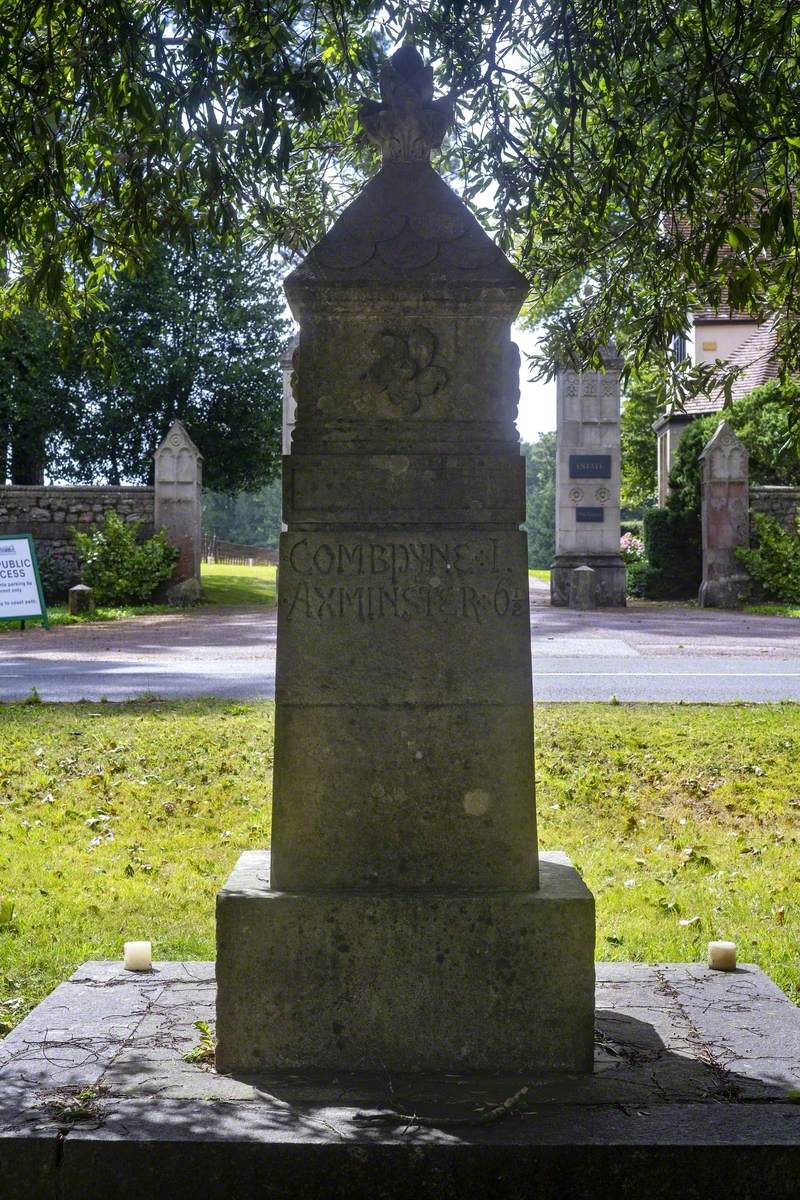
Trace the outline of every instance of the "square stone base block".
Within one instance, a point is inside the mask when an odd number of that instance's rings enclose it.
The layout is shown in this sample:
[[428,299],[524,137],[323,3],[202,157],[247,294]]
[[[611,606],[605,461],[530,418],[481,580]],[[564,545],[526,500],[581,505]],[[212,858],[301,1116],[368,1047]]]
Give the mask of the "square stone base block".
[[587,1072],[592,1069],[594,1005],[594,899],[564,853],[542,854],[539,891],[450,894],[281,893],[269,890],[269,854],[244,853],[217,901],[218,1069],[246,1072],[293,1069],[435,1071]]
[[625,607],[627,600],[627,593],[625,564],[619,555],[567,554],[557,556],[551,567],[550,581],[551,589],[551,606],[569,606],[571,572],[577,567],[590,566],[596,572],[596,607]]
[[797,1200],[800,1175],[800,1013],[762,972],[748,964],[731,973],[711,971],[703,964],[597,963],[595,1070],[575,1076],[400,1075],[383,1070],[370,1074],[288,1072],[244,1078],[221,1074],[183,1057],[198,1044],[197,1020],[214,1023],[214,963],[157,961],[150,973],[127,973],[119,962],[89,962],[58,988],[0,1043],[0,1196],[5,1200],[355,1200]]

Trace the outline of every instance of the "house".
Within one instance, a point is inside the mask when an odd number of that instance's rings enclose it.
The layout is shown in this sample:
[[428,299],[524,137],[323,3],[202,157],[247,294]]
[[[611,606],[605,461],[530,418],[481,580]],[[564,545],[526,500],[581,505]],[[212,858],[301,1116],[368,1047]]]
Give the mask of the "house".
[[[688,335],[677,337],[673,344],[678,360],[688,357],[694,363],[713,363],[718,359],[743,368],[733,383],[732,398],[736,400],[779,375],[775,355],[777,340],[775,326],[770,322],[760,324],[750,316],[730,309],[701,308],[692,313]],[[724,405],[724,396],[721,390],[688,400],[683,410],[668,409],[653,424],[657,439],[657,481],[659,506],[665,506],[667,498],[669,475],[678,443],[689,424],[698,417],[720,411]]]

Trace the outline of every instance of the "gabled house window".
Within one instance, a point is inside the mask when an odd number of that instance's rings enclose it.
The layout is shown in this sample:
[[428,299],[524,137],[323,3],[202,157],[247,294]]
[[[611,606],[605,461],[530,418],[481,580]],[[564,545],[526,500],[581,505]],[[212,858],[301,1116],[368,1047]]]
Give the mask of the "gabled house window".
[[688,356],[687,341],[686,335],[682,333],[673,336],[672,343],[673,356],[676,362],[680,362],[686,360]]

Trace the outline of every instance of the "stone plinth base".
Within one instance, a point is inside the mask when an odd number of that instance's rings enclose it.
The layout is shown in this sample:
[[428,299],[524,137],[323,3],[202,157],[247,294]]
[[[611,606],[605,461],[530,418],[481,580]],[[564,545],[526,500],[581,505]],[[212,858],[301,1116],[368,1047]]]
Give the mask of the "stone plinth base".
[[252,1071],[318,1068],[331,1070],[468,1071],[583,1072],[591,1070],[594,990],[594,899],[563,853],[541,855],[540,889],[535,892],[447,893],[285,893],[270,891],[268,853],[243,854],[217,901],[218,1061],[221,1071]]
[[751,587],[751,581],[747,575],[731,575],[715,579],[704,580],[701,584],[699,591],[698,600],[700,607],[717,607],[727,609],[737,609],[742,607]]
[[595,603],[597,607],[617,607],[626,606],[626,578],[625,565],[620,555],[557,555],[551,567],[551,606],[569,606],[571,573],[575,568],[583,566],[591,567],[595,572]]
[[[153,973],[126,973],[119,963],[87,963],[0,1043],[0,1193],[4,1200],[282,1200],[465,1200],[608,1200],[609,1196],[653,1200],[796,1200],[800,1169],[800,1107],[793,1100],[800,1075],[800,1013],[758,969],[747,965],[728,975],[698,965],[597,964],[595,1072],[533,1081],[523,1076],[402,1076],[383,1071],[357,1075],[310,1073],[236,1079],[186,1062],[182,1056],[198,1043],[197,1019],[214,1023],[214,963],[156,963]],[[485,1122],[479,1116],[525,1087],[529,1090],[508,1116]],[[369,1125],[362,1117],[393,1110],[402,1118]],[[69,1117],[79,1091],[82,1117]]]

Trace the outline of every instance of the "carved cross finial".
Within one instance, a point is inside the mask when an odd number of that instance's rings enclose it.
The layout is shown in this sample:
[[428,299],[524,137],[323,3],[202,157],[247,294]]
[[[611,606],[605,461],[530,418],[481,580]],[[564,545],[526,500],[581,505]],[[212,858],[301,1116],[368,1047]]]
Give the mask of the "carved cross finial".
[[359,119],[370,140],[381,148],[384,161],[429,161],[432,148],[439,148],[452,115],[452,101],[446,97],[433,100],[433,68],[426,64],[414,46],[405,45],[383,64],[380,82],[381,102],[365,100],[359,108]]

